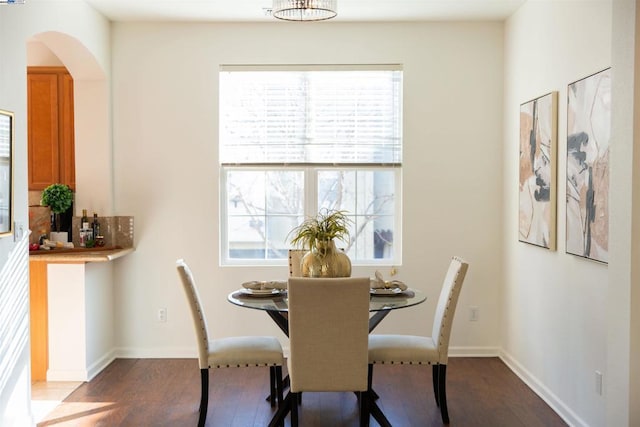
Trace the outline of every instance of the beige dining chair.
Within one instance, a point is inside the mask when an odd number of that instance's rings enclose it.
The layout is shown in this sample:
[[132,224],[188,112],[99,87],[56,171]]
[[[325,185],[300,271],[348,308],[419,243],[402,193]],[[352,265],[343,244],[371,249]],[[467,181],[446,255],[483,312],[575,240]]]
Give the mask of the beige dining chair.
[[302,277],[301,263],[303,256],[309,251],[306,249],[289,249],[288,253],[289,265],[289,277]]
[[440,409],[443,423],[448,424],[449,420],[446,396],[446,371],[448,359],[449,343],[453,320],[459,295],[469,264],[459,257],[453,257],[448,268],[441,291],[435,313],[431,337],[400,335],[370,335],[369,340],[369,380],[371,385],[374,364],[425,364],[432,365],[433,387],[436,404]]
[[271,422],[270,426],[282,425],[288,413],[291,413],[291,426],[298,426],[298,410],[299,392],[357,392],[360,412],[360,425],[369,426],[368,362],[367,358],[370,278],[290,278],[288,286],[290,355],[287,361],[290,380],[290,390]]
[[234,337],[215,339],[209,339],[208,326],[205,315],[192,273],[188,266],[182,258],[175,263],[190,307],[198,344],[198,358],[201,375],[201,403],[200,401],[198,427],[205,426],[208,406],[209,376],[209,370],[213,368],[242,367],[270,367],[270,397],[271,405],[282,404],[282,367],[284,363],[283,351],[280,343],[276,337],[252,336]]

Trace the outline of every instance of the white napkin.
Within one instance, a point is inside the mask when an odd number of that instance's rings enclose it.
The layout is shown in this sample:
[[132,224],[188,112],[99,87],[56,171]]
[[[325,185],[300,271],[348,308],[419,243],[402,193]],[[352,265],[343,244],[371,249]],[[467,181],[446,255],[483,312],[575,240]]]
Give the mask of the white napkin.
[[401,281],[397,280],[385,281],[382,275],[379,271],[375,271],[375,278],[371,278],[371,285],[370,285],[372,289],[393,289],[398,288],[404,291],[409,288]]
[[287,290],[287,281],[281,281],[273,280],[271,281],[252,281],[243,283],[242,286],[247,289],[256,290],[268,290],[272,289]]

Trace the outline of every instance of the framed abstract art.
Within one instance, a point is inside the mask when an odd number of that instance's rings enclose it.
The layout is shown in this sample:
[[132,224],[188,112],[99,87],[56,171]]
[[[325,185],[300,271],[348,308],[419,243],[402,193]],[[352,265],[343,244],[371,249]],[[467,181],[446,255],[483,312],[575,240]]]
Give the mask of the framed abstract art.
[[558,92],[552,92],[524,103],[520,107],[519,168],[519,240],[528,243],[552,250],[556,249],[556,181],[557,123],[557,116]]
[[608,263],[609,213],[609,155],[611,120],[611,74],[609,68],[568,85],[567,96],[567,129],[566,252],[604,263]]

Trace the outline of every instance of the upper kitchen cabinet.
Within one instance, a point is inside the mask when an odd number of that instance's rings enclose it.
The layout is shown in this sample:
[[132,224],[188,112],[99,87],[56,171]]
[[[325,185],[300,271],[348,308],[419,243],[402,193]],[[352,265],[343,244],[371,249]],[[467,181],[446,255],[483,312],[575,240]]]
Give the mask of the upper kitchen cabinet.
[[75,192],[75,172],[73,79],[65,67],[28,67],[27,72],[28,94],[28,182],[29,190],[42,190],[52,183],[59,183],[68,184]]

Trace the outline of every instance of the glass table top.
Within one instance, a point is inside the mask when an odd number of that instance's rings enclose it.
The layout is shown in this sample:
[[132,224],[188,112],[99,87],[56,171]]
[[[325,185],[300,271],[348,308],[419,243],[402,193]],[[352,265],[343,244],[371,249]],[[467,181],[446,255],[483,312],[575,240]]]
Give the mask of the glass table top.
[[[276,292],[269,294],[251,295],[246,293],[242,288],[229,294],[227,298],[229,302],[236,305],[249,308],[267,311],[284,312],[288,312],[288,300],[286,291]],[[388,295],[379,295],[371,294],[369,312],[385,311],[404,308],[414,306],[423,302],[426,300],[426,296],[423,292],[409,288],[405,291]],[[339,298],[339,293],[327,295],[327,298]]]

